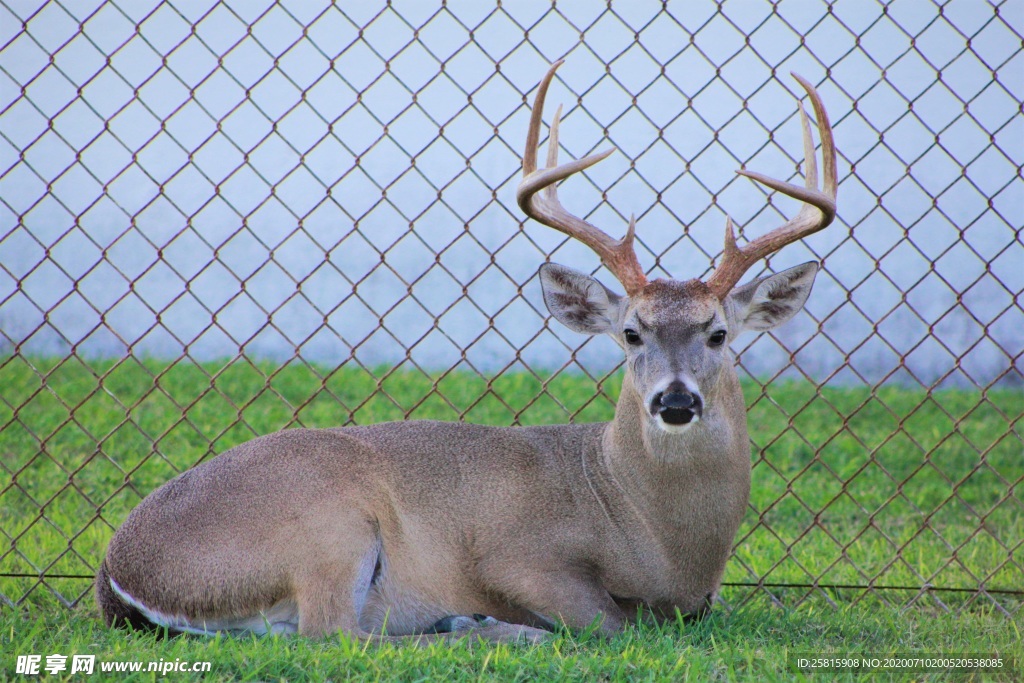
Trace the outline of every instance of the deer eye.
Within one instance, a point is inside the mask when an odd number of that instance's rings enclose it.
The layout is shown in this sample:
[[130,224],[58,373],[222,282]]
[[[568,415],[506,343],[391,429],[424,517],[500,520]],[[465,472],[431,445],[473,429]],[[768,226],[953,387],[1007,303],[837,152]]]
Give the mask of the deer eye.
[[725,342],[726,338],[726,331],[722,330],[718,330],[711,335],[708,342],[710,346],[715,347],[721,346]]
[[631,345],[640,345],[642,341],[640,336],[635,330],[626,328],[624,331],[624,337],[626,342]]

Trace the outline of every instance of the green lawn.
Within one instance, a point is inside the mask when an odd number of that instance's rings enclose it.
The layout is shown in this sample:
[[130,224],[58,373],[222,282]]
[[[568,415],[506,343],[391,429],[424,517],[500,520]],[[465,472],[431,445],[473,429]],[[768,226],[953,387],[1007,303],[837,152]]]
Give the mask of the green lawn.
[[[211,659],[214,678],[295,679],[305,670],[320,678],[370,677],[424,679],[455,676],[536,679],[653,678],[671,680],[685,675],[730,678],[774,672],[784,679],[789,651],[981,653],[1014,650],[1020,658],[1021,595],[992,593],[995,603],[1016,616],[1008,617],[987,597],[970,592],[903,590],[927,583],[939,588],[1020,590],[1024,585],[1024,506],[1020,492],[1024,463],[1021,430],[1024,401],[1020,390],[931,392],[895,388],[817,388],[808,383],[779,381],[767,385],[745,382],[755,467],[751,505],[726,574],[725,607],[701,624],[659,629],[643,627],[609,643],[566,635],[538,649],[496,647],[368,650],[344,641],[155,639],[107,631],[97,623],[87,579],[0,576],[0,593],[21,608],[0,607],[3,653],[91,652],[108,659]],[[538,424],[610,419],[620,376],[595,380],[570,373],[551,378],[513,372],[489,381],[465,372],[430,378],[414,370],[373,370],[237,361],[199,365],[153,361],[91,361],[14,356],[0,359],[0,530],[5,537],[0,574],[90,575],[116,525],[145,494],[183,469],[254,436],[290,426],[328,426],[410,418],[460,419],[487,424]],[[74,612],[63,609],[49,588],[83,605]],[[872,594],[842,586],[867,584],[886,588]],[[0,666],[0,678],[14,675],[13,658]],[[775,587],[816,581],[828,588]],[[750,586],[762,578],[771,593]]]
[[[368,647],[339,636],[323,641],[276,637],[239,639],[186,637],[160,641],[152,636],[107,630],[90,614],[51,610],[29,619],[6,613],[0,617],[0,651],[4,652],[0,678],[14,675],[16,654],[95,654],[98,661],[210,661],[210,674],[170,673],[165,680],[395,680],[418,681],[478,680],[536,681],[633,681],[726,680],[787,681],[797,678],[786,661],[790,653],[830,652],[840,655],[919,653],[996,653],[1017,659],[1017,674],[985,674],[973,680],[1019,680],[1024,663],[1019,622],[991,612],[971,611],[956,615],[938,615],[916,610],[905,613],[860,607],[785,610],[763,606],[743,608],[729,613],[719,610],[697,624],[635,628],[608,642],[585,636],[561,635],[543,646],[469,645],[414,647]],[[804,676],[814,680],[868,680],[855,673]],[[116,680],[160,680],[159,674],[116,674]],[[915,680],[949,680],[946,673],[916,674]],[[78,674],[68,680],[89,680]]]

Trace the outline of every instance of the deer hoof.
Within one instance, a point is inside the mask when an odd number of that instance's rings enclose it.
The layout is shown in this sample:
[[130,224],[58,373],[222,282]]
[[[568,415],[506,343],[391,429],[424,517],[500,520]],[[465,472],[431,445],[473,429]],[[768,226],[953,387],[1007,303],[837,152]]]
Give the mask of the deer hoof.
[[491,619],[493,624],[479,628],[471,632],[470,636],[477,636],[481,639],[492,642],[526,644],[539,644],[552,638],[553,634],[548,631],[523,625],[506,623]]
[[481,625],[480,621],[475,616],[449,615],[438,620],[430,627],[423,632],[426,633],[448,633],[467,630],[476,628]]
[[554,635],[547,631],[522,625],[502,622],[492,617],[478,614],[472,616],[450,615],[438,620],[430,627],[422,632],[426,634],[454,634],[449,639],[459,639],[469,636],[471,642],[477,637],[485,641],[507,643],[536,644],[548,639]]

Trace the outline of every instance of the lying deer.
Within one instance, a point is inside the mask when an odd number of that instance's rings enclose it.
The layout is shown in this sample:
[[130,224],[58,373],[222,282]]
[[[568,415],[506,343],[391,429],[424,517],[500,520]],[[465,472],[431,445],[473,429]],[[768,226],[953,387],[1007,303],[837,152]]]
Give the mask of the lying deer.
[[554,184],[605,158],[611,151],[557,166],[559,111],[550,128],[547,168],[537,170],[537,151],[545,96],[559,61],[541,81],[532,111],[517,201],[527,215],[590,246],[626,290],[622,297],[584,273],[555,264],[544,264],[539,271],[545,302],[552,316],[577,333],[608,334],[626,353],[626,374],[611,423],[505,428],[424,420],[330,429],[290,429],[244,443],[176,477],[144,499],[115,534],[97,577],[97,599],[108,624],[164,627],[173,632],[274,632],[322,636],[339,630],[353,637],[390,641],[452,640],[473,633],[489,640],[539,640],[555,624],[618,633],[642,607],[659,619],[701,614],[711,606],[748,500],[751,465],[744,401],[728,346],[741,332],[769,330],[791,318],[807,299],[818,267],[813,261],[736,287],[743,273],[759,260],[829,224],[835,215],[836,154],[827,115],[813,86],[796,75],[816,110],[825,176],[820,191],[809,123],[801,107],[807,187],[800,187],[744,170],[740,173],[805,203],[795,219],[739,248],[727,221],[723,260],[707,281],[647,280],[633,249],[635,221],[618,241],[561,207]]

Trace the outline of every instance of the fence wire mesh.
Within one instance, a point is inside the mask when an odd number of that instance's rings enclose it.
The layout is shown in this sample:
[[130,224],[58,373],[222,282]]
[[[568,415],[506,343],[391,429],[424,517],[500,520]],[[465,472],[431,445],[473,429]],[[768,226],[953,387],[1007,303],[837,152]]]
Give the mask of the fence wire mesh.
[[700,277],[720,253],[725,213],[757,235],[794,207],[733,174],[741,165],[795,179],[801,154],[791,69],[816,83],[831,114],[840,156],[839,220],[833,227],[770,259],[768,270],[815,258],[825,265],[806,312],[788,326],[736,348],[750,410],[755,492],[726,575],[725,599],[732,605],[763,595],[788,603],[843,600],[1019,611],[1024,579],[1024,460],[1021,383],[1024,193],[1024,7],[1018,2],[525,2],[367,3],[275,2],[3,2],[0,6],[0,529],[0,598],[7,606],[81,602],[113,529],[149,490],[184,469],[251,436],[276,429],[431,416],[510,424],[608,417],[617,391],[619,354],[609,341],[584,339],[548,322],[534,274],[545,258],[602,273],[587,250],[524,220],[513,199],[530,95],[549,62],[566,57],[550,99],[566,103],[562,152],[575,158],[613,144],[619,152],[562,190],[573,211],[614,232],[636,213],[641,260],[654,276]]

